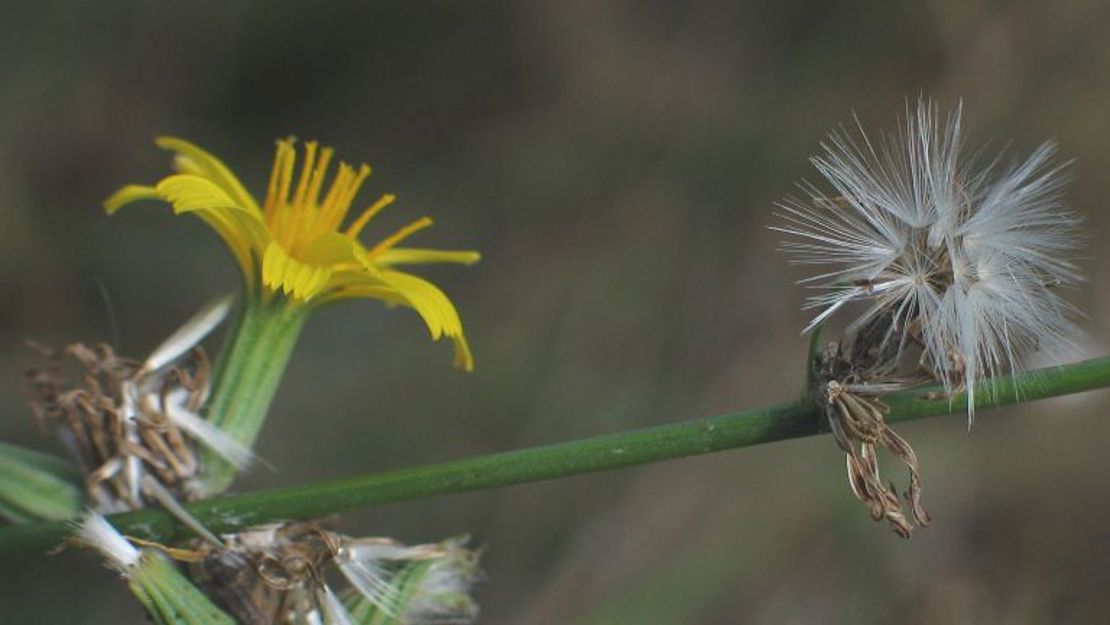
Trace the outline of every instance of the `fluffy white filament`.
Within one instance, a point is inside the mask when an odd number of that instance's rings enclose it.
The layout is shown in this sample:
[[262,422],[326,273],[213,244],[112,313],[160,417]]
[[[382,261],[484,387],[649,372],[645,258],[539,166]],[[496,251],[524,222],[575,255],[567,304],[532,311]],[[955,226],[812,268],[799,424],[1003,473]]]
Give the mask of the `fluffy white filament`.
[[132,568],[139,562],[140,552],[123,537],[103,516],[94,512],[87,512],[76,526],[75,536],[80,542],[94,549],[103,555],[111,566],[125,575],[129,575]]
[[165,415],[182,430],[232,464],[240,471],[244,471],[253,463],[255,456],[250,448],[242,444],[213,423],[187,409],[184,404],[187,400],[187,392],[182,389],[175,389],[162,398],[149,394],[145,397],[148,410],[155,411],[160,404],[164,409]]
[[147,372],[153,372],[174,361],[191,349],[213,330],[227,317],[234,300],[233,296],[226,296],[211,302],[191,317],[186,322],[151,353],[144,363],[143,370]]
[[325,583],[318,591],[318,597],[317,601],[321,604],[324,617],[324,622],[328,625],[355,625],[355,621],[353,617],[345,607],[335,593]]
[[376,555],[345,547],[341,549],[336,562],[342,574],[355,589],[375,606],[388,615],[394,615],[396,611],[397,589],[391,584],[391,575]]
[[873,142],[863,133],[835,132],[822,146],[824,152],[810,160],[836,192],[829,194],[806,182],[799,186],[805,195],[786,199],[778,205],[783,224],[775,228],[793,238],[782,245],[796,263],[822,266],[822,271],[802,282],[820,291],[809,298],[806,307],[820,310],[807,331],[850,302],[870,304],[847,330],[850,334],[879,315],[890,315],[892,322],[885,340],[898,342],[899,352],[911,340],[921,344],[922,362],[950,392],[963,385],[967,389],[969,419],[973,416],[977,380],[1020,369],[1025,356],[1039,349],[1058,354],[1070,345],[1077,331],[1070,319],[1076,311],[1055,292],[1082,279],[1071,259],[1079,246],[1078,219],[1061,203],[1065,164],[1055,162],[1055,145],[1046,142],[1022,162],[1009,166],[965,157],[961,144],[961,108],[941,120],[933,103],[921,99],[898,132]]

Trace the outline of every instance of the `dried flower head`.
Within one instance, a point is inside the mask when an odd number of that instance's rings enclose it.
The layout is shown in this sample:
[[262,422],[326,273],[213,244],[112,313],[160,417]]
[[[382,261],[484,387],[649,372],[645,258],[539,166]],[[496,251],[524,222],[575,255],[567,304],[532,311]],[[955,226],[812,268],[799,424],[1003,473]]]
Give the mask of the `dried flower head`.
[[194,500],[207,494],[198,455],[198,446],[206,446],[242,470],[254,459],[250,451],[197,413],[209,394],[209,364],[204,352],[196,343],[225,317],[231,302],[224,299],[203,309],[163,343],[144,362],[120,356],[107,344],[92,348],[76,343],[57,351],[37,346],[48,361],[47,367],[27,373],[32,409],[40,426],[52,429],[77,459],[85,477],[85,486],[90,502],[99,511],[108,513],[141,508],[155,498],[164,504],[162,493],[181,500]]
[[145,608],[152,622],[158,625],[232,625],[235,621],[211,602],[204,594],[185,577],[175,564],[156,549],[136,548],[101,515],[90,512],[74,522],[72,543],[95,550],[104,558],[106,564],[120,574],[127,582],[129,589]]
[[354,538],[325,529],[316,522],[297,522],[262,526],[222,536],[218,546],[206,545],[192,568],[192,576],[214,600],[243,623],[256,624],[284,623],[341,625],[370,622],[420,624],[472,623],[477,615],[477,607],[470,595],[470,585],[478,575],[477,554],[463,547],[464,540],[450,540],[437,544],[407,546],[386,538]]
[[1061,194],[1067,165],[1056,162],[1054,145],[1046,142],[1022,162],[1005,166],[998,157],[986,163],[962,150],[960,107],[942,119],[934,103],[921,99],[898,133],[872,141],[860,128],[858,136],[843,130],[832,134],[812,162],[835,191],[830,194],[807,182],[800,185],[805,196],[789,198],[778,205],[784,224],[775,228],[793,238],[782,246],[799,263],[829,268],[803,282],[821,291],[810,298],[806,307],[820,309],[807,331],[852,301],[870,304],[845,332],[850,336],[875,319],[885,320],[880,348],[890,343],[896,360],[912,348],[919,351],[922,369],[941,383],[949,393],[966,388],[968,417],[972,419],[980,380],[1020,369],[1027,356],[1038,349],[1058,354],[1071,345],[1076,330],[1071,320],[1075,309],[1057,294],[1057,288],[1082,281],[1076,266],[1071,261],[1079,244],[1079,219],[1064,207]]
[[[823,410],[835,441],[845,453],[849,484],[854,495],[867,506],[874,521],[885,520],[900,537],[909,538],[914,528],[929,526],[931,519],[922,502],[922,483],[918,459],[910,445],[887,424],[885,418],[887,408],[877,396],[901,384],[872,381],[882,374],[882,356],[867,344],[870,334],[861,331],[848,346],[838,342],[830,343],[814,364],[814,396]],[[893,483],[888,486],[880,475],[877,450],[881,446],[908,468],[909,483],[901,498]],[[903,497],[909,508],[909,515],[903,511]]]

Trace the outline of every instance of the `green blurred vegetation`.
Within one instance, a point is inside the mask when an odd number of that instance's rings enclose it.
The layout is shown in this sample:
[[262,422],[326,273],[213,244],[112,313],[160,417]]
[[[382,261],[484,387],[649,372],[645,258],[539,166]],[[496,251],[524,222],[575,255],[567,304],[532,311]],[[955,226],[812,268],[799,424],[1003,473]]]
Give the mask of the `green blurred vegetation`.
[[[98,203],[119,185],[165,172],[166,156],[151,145],[154,134],[178,133],[220,154],[256,189],[266,180],[273,138],[292,134],[333,144],[341,157],[376,167],[366,194],[398,192],[376,234],[428,213],[438,224],[418,239],[430,246],[476,247],[485,257],[474,269],[436,268],[428,273],[454,297],[475,348],[478,370],[469,376],[450,369],[450,347],[427,341],[416,315],[369,304],[338,307],[310,321],[258,450],[278,471],[257,470],[240,489],[308,482],[654,424],[794,398],[803,380],[802,293],[766,226],[773,202],[811,172],[806,159],[826,133],[856,110],[869,128],[890,127],[907,99],[923,92],[951,105],[963,97],[970,140],[1027,151],[1049,136],[1077,163],[1069,200],[1089,219],[1088,286],[1072,298],[1090,315],[1088,355],[1106,354],[1105,304],[1110,153],[1110,8],[1099,2],[734,3],[720,2],[75,2],[7,3],[0,11],[0,283],[8,297],[0,317],[0,439],[50,449],[21,401],[21,371],[37,363],[24,338],[48,342],[111,340],[125,353],[143,354],[206,300],[236,285],[234,264],[210,231],[153,206],[107,219]],[[970,434],[959,416],[899,426],[922,458],[926,499],[936,524],[905,544],[871,521],[847,492],[841,454],[828,437],[797,441],[607,474],[394,506],[347,517],[344,529],[420,543],[466,532],[488,545],[481,599],[486,623],[557,623],[1100,622],[1109,611],[1110,549],[1103,537],[1110,520],[1107,397],[1094,394],[981,414]],[[0,604],[9,622],[142,622],[121,583],[86,555],[5,558],[0,578]]]

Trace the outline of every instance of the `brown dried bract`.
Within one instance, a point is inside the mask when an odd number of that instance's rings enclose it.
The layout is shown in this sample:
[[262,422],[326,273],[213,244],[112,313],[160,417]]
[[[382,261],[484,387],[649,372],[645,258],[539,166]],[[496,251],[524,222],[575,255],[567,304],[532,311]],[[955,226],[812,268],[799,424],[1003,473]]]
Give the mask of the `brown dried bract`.
[[[928,526],[931,520],[921,501],[922,487],[919,462],[910,445],[885,422],[886,407],[879,399],[880,394],[903,388],[910,384],[888,381],[892,371],[891,363],[873,349],[861,349],[861,344],[866,343],[866,332],[861,332],[847,357],[840,344],[833,342],[817,362],[815,398],[823,410],[838,446],[846,453],[848,479],[853,494],[867,506],[874,520],[886,519],[898,536],[909,538],[914,528]],[[909,485],[901,498],[893,484],[885,485],[879,473],[877,450],[880,446],[904,464],[909,470]],[[909,510],[908,515],[903,509],[903,497]]]
[[[73,453],[86,475],[85,486],[94,507],[105,513],[143,508],[148,501],[142,487],[143,476],[152,475],[175,497],[184,500],[196,499],[199,494],[195,481],[200,469],[196,445],[166,415],[163,409],[167,394],[182,390],[186,393],[185,406],[196,411],[206,399],[209,386],[209,362],[203,350],[197,346],[182,362],[154,373],[143,370],[139,361],[117,355],[110,346],[102,344],[94,348],[78,343],[59,350],[31,344],[48,361],[45,367],[29,371],[26,376],[29,401],[35,419],[42,429],[51,430]],[[140,397],[154,395],[155,402],[139,401]]]
[[[442,545],[431,544],[406,547],[388,538],[354,538],[326,529],[320,521],[304,521],[258,527],[222,537],[223,546],[206,547],[206,556],[190,567],[190,575],[222,608],[234,615],[239,622],[251,625],[284,625],[290,623],[321,622],[321,614],[327,614],[321,599],[328,591],[327,574],[351,560],[350,548],[370,545],[395,554],[398,561],[417,561],[445,557],[450,551]],[[379,579],[378,600],[392,606],[399,597],[393,596],[388,576]],[[363,561],[362,566],[376,568],[378,564]],[[449,622],[471,622],[467,619]]]
[[225,546],[207,549],[204,559],[190,568],[190,575],[220,606],[245,625],[273,625],[293,622],[297,615],[304,615],[318,610],[315,588],[323,586],[325,570],[338,551],[338,535],[325,529],[317,522],[308,521],[261,527],[225,537]]

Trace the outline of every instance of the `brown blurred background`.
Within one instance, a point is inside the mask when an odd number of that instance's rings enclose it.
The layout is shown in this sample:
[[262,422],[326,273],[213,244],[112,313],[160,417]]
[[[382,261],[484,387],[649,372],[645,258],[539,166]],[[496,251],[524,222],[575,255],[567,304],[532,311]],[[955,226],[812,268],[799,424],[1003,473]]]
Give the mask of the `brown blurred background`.
[[[1088,284],[1072,297],[1089,315],[1089,356],[1106,353],[1107,219],[1102,208],[1110,194],[1110,6],[1096,0],[1049,2],[733,2],[76,2],[6,2],[0,9],[0,254],[0,438],[49,449],[21,400],[20,373],[36,361],[22,341],[112,340],[126,353],[142,355],[206,300],[237,285],[233,262],[203,225],[150,204],[107,219],[98,203],[122,183],[151,181],[167,170],[167,157],[150,143],[157,133],[178,133],[222,155],[255,190],[266,180],[274,137],[292,134],[333,144],[341,157],[375,165],[368,192],[400,194],[367,238],[426,213],[438,219],[421,244],[482,249],[478,266],[427,271],[458,303],[479,363],[471,376],[451,370],[449,346],[429,342],[416,315],[365,302],[318,314],[307,328],[258,449],[279,471],[258,470],[240,489],[305,483],[656,424],[786,400],[800,391],[805,347],[800,271],[785,264],[768,229],[771,205],[811,170],[806,160],[826,133],[856,110],[869,128],[890,127],[908,99],[924,92],[950,107],[963,97],[971,144],[989,140],[1023,154],[1050,137],[1076,162],[1070,200],[1089,220]],[[949,623],[1103,623],[1110,612],[1110,460],[1106,393],[981,413],[970,433],[959,415],[900,426],[923,460],[926,499],[936,524],[905,543],[868,517],[847,491],[841,454],[826,436],[604,474],[373,509],[346,517],[345,530],[424,542],[467,531],[488,548],[480,600],[490,624]],[[139,623],[143,618],[118,580],[86,554],[0,559],[0,621],[15,623]]]

